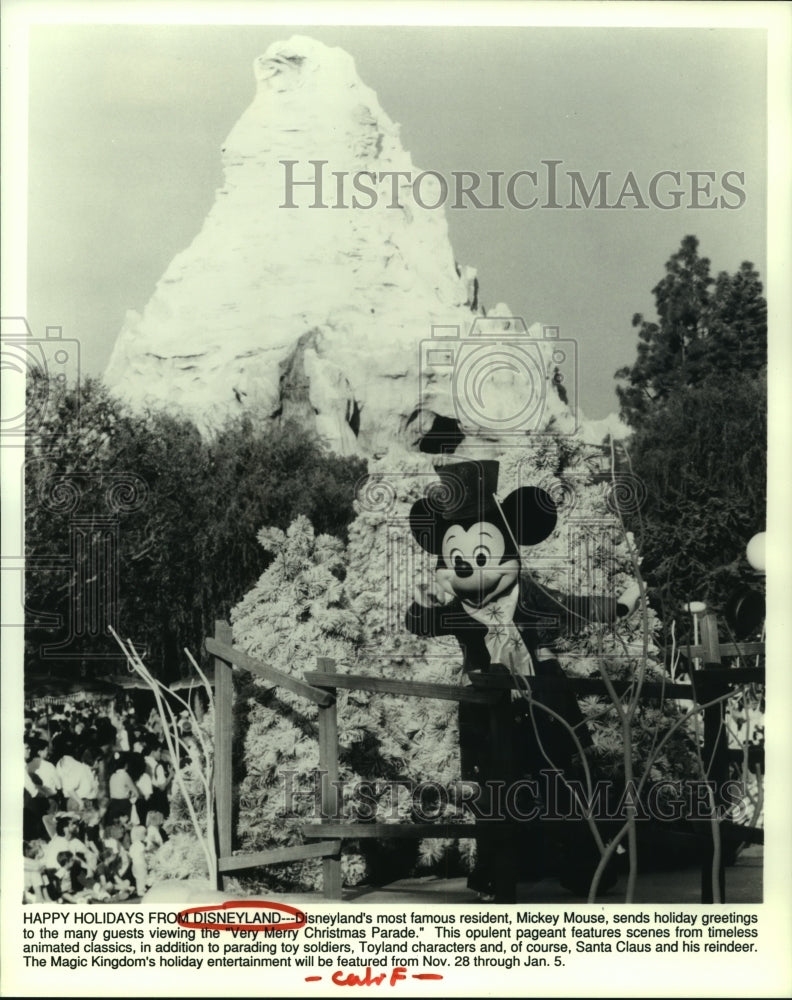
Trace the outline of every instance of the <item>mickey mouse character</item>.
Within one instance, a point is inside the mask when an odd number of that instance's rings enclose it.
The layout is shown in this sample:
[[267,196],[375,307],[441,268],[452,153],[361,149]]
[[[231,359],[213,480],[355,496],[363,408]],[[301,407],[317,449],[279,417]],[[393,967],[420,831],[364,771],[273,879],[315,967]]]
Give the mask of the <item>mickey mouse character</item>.
[[[544,777],[543,816],[568,818],[554,825],[553,837],[542,837],[533,823],[531,851],[521,853],[534,875],[546,873],[548,865],[556,869],[565,888],[585,896],[600,856],[588,825],[576,814],[565,777],[583,777],[577,765],[580,751],[593,743],[581,711],[553,649],[554,639],[574,631],[579,620],[610,622],[633,611],[641,592],[635,584],[618,600],[605,597],[573,598],[544,590],[521,567],[520,547],[538,545],[552,534],[557,522],[556,506],[547,491],[531,486],[518,488],[499,503],[496,495],[499,465],[494,461],[471,461],[436,466],[441,485],[430,500],[424,498],[413,505],[409,518],[412,532],[420,547],[438,557],[434,582],[419,586],[405,617],[408,630],[422,637],[454,635],[463,649],[463,671],[509,672],[519,683],[505,724],[510,732],[501,735],[511,746],[509,775],[503,773],[504,761],[493,751],[488,708],[477,704],[459,703],[460,754],[463,780],[476,783],[480,794],[471,808],[480,818],[493,814],[492,787],[497,783]],[[516,836],[514,825],[499,840],[477,836],[477,864],[467,883],[484,898],[513,903],[516,873],[503,868],[516,853],[502,838]],[[599,885],[604,889],[616,879],[612,869]]]

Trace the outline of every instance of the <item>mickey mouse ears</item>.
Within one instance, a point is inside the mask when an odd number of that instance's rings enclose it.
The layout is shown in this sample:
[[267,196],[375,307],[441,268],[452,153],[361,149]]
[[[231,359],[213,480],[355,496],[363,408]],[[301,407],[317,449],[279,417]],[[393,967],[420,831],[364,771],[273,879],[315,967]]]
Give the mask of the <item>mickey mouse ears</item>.
[[557,521],[556,506],[551,496],[541,488],[530,486],[514,490],[499,506],[496,497],[499,464],[495,461],[471,461],[436,467],[440,482],[430,490],[427,497],[415,502],[410,513],[410,526],[415,539],[422,548],[435,554],[440,554],[445,533],[452,524],[472,524],[482,520],[498,525],[507,541],[513,536],[518,545],[535,545],[545,540],[553,531]]

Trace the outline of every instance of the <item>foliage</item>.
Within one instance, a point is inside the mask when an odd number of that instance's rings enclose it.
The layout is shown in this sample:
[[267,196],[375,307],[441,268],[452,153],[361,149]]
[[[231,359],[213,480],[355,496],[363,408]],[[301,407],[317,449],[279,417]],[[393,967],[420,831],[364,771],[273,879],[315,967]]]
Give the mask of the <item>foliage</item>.
[[[661,614],[664,644],[692,642],[692,619],[683,609],[689,601],[703,601],[718,614],[724,639],[734,641],[725,624],[731,596],[747,590],[764,591],[764,582],[747,566],[745,546],[754,534],[765,530],[767,485],[767,310],[759,277],[752,265],[745,261],[733,276],[722,271],[713,281],[707,259],[699,257],[696,237],[688,236],[666,265],[666,274],[654,290],[658,321],[650,324],[639,314],[632,320],[640,335],[636,362],[615,374],[627,384],[617,388],[623,417],[634,427],[626,465],[642,483],[646,497],[641,508],[627,511],[625,520],[635,534],[653,604]],[[726,720],[731,748],[745,751],[740,774],[755,821],[761,814],[761,781],[748,767],[748,749],[763,738],[763,706],[746,690],[736,689],[727,707]]]
[[669,618],[679,616],[682,604],[691,600],[705,600],[711,608],[721,609],[732,591],[740,584],[758,585],[744,557],[746,544],[755,533],[764,530],[767,481],[766,458],[767,421],[765,377],[736,372],[701,386],[694,392],[676,394],[665,406],[662,415],[646,421],[630,445],[632,468],[646,486],[646,501],[639,515],[629,519],[638,536],[646,574]]
[[766,386],[767,311],[758,274],[748,261],[733,276],[723,271],[713,280],[708,259],[699,256],[698,239],[688,235],[666,265],[666,275],[653,290],[658,320],[650,323],[638,314],[633,321],[640,335],[636,362],[615,374],[627,384],[617,388],[622,414],[635,430],[628,447],[630,469],[644,484],[646,499],[641,511],[628,511],[627,522],[638,537],[638,546],[644,557],[644,571],[666,624],[679,617],[681,606],[691,600],[703,600],[720,610],[736,586],[756,583],[742,555],[752,534],[764,530],[766,498],[767,391]]
[[151,855],[149,862],[149,873],[153,885],[169,880],[198,879],[205,880],[209,878],[205,857],[197,840],[191,831],[177,829],[169,833],[169,839]]
[[710,275],[710,260],[699,256],[697,237],[688,235],[666,264],[666,275],[653,290],[658,320],[650,323],[640,314],[634,315],[632,324],[639,332],[637,360],[617,371],[616,377],[628,384],[616,387],[623,419],[634,428],[640,428],[664,409],[664,405],[682,389],[699,386],[734,372],[757,374],[766,364],[767,336],[767,311],[758,274],[751,263],[744,261],[736,275],[720,272],[716,280]]
[[162,677],[173,671],[184,647],[199,649],[214,625],[249,588],[267,563],[255,535],[263,523],[284,527],[298,514],[308,514],[320,530],[342,535],[352,514],[350,502],[354,484],[366,470],[364,461],[330,455],[310,435],[291,425],[267,433],[242,420],[228,425],[211,440],[202,439],[194,424],[162,413],[133,414],[97,380],[88,380],[79,390],[62,391],[41,375],[29,384],[29,412],[41,415],[29,438],[26,468],[25,552],[28,559],[26,586],[28,666],[38,659],[42,647],[62,643],[71,621],[73,630],[62,649],[50,649],[51,661],[64,673],[94,656],[104,662],[119,653],[102,626],[88,619],[91,600],[97,600],[100,614],[146,653],[146,663]]

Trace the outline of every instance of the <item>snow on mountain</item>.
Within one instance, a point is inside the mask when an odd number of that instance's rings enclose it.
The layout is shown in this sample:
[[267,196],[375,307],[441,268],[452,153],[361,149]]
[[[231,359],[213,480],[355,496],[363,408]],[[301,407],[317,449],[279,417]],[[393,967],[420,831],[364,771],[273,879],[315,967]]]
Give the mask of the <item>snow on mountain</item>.
[[313,428],[339,453],[383,454],[396,440],[412,448],[434,437],[441,448],[449,431],[497,447],[502,438],[545,427],[551,417],[569,433],[575,420],[553,383],[554,379],[576,394],[569,357],[547,329],[511,321],[505,305],[485,312],[478,304],[475,270],[456,266],[443,209],[421,207],[438,202],[438,180],[427,174],[415,189],[420,172],[400,143],[399,129],[380,106],[376,94],[360,80],[348,53],[299,35],[271,47],[254,62],[256,96],[231,131],[222,149],[224,181],[197,237],[168,265],[143,313],[128,312],[104,377],[114,392],[137,408],[163,408],[192,418],[207,434],[244,409],[261,423],[295,418]]

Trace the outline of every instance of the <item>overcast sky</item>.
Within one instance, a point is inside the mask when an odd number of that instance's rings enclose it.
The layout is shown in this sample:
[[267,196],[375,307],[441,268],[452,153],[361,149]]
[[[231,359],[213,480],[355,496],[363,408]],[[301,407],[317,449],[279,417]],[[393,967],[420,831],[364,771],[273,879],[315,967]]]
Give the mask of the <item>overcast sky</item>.
[[[539,170],[543,160],[561,160],[560,172],[579,171],[590,186],[599,171],[610,171],[609,202],[614,203],[630,170],[645,200],[650,179],[663,170],[682,173],[683,207],[636,209],[628,198],[625,209],[450,210],[446,212],[456,260],[478,268],[481,300],[486,307],[502,301],[528,321],[556,325],[579,344],[581,404],[586,415],[597,419],[616,409],[613,372],[635,358],[634,312],[654,315],[651,290],[663,275],[665,262],[687,234],[696,234],[715,274],[752,260],[766,282],[766,34],[765,29],[689,28],[181,26],[62,25],[33,28],[30,41],[28,317],[37,335],[53,323],[81,342],[83,371],[102,373],[128,308],[142,311],[169,261],[195,238],[222,182],[219,148],[254,95],[251,61],[274,41],[300,33],[346,49],[392,119],[401,124],[401,139],[418,169],[496,171]],[[724,188],[721,177],[731,171],[743,174],[741,208],[693,208],[689,171],[712,171],[717,177],[705,204],[722,195],[733,205],[739,199]]]

